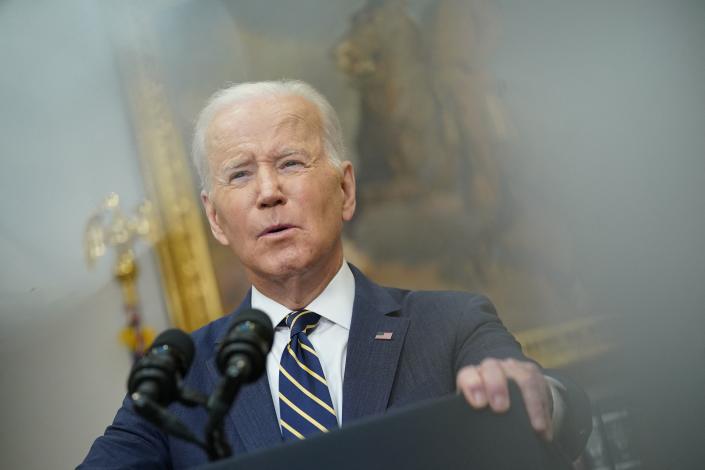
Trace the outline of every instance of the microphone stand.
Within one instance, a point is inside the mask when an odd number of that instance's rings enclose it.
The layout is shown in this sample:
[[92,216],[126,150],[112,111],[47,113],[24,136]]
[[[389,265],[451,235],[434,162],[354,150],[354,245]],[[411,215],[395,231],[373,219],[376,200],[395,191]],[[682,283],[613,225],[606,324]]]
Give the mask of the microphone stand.
[[148,393],[134,392],[131,397],[136,412],[144,417],[164,431],[178,438],[194,444],[203,450],[211,462],[232,456],[231,448],[225,437],[223,419],[236,395],[242,382],[241,378],[244,371],[249,370],[246,360],[239,358],[228,369],[229,374],[209,399],[199,392],[181,388],[177,400],[188,407],[203,406],[209,411],[209,419],[206,429],[206,443],[200,440],[176,417],[149,397]]
[[[223,378],[209,398],[199,392],[188,390],[183,385],[183,376],[193,360],[194,348],[186,334],[177,330],[162,334],[164,344],[157,344],[162,349],[154,349],[155,354],[149,355],[132,370],[128,379],[128,391],[132,400],[134,411],[169,434],[193,444],[204,450],[211,462],[232,456],[232,450],[225,437],[224,420],[242,384],[254,380],[253,371],[259,376],[264,369],[266,355],[272,346],[273,329],[271,322],[264,312],[251,310],[244,313],[241,320],[230,327],[225,343],[218,349],[217,364]],[[168,411],[167,406],[175,400],[188,407],[203,406],[208,414],[205,430],[205,441],[199,440],[178,417]],[[186,353],[186,367],[179,367],[181,356],[174,358],[169,350],[172,346],[167,340],[174,342],[173,350],[180,351],[176,346],[182,346]]]
[[211,460],[216,460],[228,457],[232,455],[230,446],[225,438],[224,427],[224,418],[229,410],[245,378],[249,375],[251,367],[249,359],[241,354],[237,354],[231,359],[224,374],[224,378],[208,400],[207,406],[209,417],[205,430],[207,452]]
[[151,396],[154,392],[153,387],[146,386],[130,395],[135,411],[167,433],[185,441],[195,444],[207,454],[209,461],[215,461],[232,456],[232,451],[224,433],[224,420],[242,384],[250,373],[251,365],[248,357],[242,354],[236,354],[229,362],[223,379],[209,398],[199,392],[179,387],[176,400],[184,405],[189,407],[202,406],[207,410],[209,415],[205,430],[205,442],[201,441],[187,428],[183,422],[154,400]]
[[[136,392],[131,395],[132,402],[136,412],[168,433],[173,435],[178,438],[194,444],[208,452],[206,446],[200,441],[196,437],[179,419],[170,413],[164,408],[152,400],[148,395]],[[189,406],[195,405],[196,403],[192,405],[188,402],[183,402]]]

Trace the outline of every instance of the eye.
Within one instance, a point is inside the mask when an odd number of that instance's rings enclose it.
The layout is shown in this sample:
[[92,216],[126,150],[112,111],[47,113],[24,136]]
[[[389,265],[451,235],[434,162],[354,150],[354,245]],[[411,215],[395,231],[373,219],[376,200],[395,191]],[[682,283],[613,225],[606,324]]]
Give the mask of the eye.
[[230,174],[228,179],[232,182],[233,181],[240,180],[248,176],[249,172],[245,170],[239,170],[241,171],[236,171]]
[[288,159],[284,161],[283,161],[280,166],[283,169],[287,169],[299,167],[303,166],[303,162],[299,160],[293,159]]

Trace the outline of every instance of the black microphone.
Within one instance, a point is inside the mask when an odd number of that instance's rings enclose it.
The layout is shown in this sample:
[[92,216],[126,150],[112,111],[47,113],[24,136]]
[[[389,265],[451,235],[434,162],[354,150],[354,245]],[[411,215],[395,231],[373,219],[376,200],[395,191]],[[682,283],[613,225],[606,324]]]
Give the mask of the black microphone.
[[239,375],[242,382],[250,382],[256,380],[264,370],[266,362],[266,356],[272,345],[274,332],[272,323],[268,315],[260,310],[250,309],[237,316],[226,335],[218,350],[216,361],[219,371],[225,376]]
[[145,356],[141,358],[134,364],[128,379],[128,392],[135,401],[135,395],[144,397],[161,406],[166,406],[179,398],[179,386],[182,379],[188,370],[193,360],[195,350],[193,342],[189,335],[178,329],[170,329],[161,333],[155,340]]
[[241,385],[258,379],[264,371],[266,363],[266,356],[272,345],[274,332],[271,320],[263,311],[252,309],[239,314],[229,329],[217,352],[216,363],[218,369],[224,377],[211,396],[208,401],[209,418],[207,423],[205,432],[211,460],[227,457],[232,453],[225,439],[222,422],[233,402]]
[[168,433],[207,449],[183,423],[165,408],[174,401],[182,398],[181,382],[193,361],[195,349],[193,342],[189,335],[178,329],[170,329],[161,333],[155,340],[146,354],[135,363],[128,378],[128,391],[136,412]]

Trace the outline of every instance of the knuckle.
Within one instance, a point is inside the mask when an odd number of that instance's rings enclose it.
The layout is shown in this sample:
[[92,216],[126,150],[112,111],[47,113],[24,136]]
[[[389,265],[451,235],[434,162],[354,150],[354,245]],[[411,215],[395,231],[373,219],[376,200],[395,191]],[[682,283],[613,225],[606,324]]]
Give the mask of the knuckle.
[[518,361],[516,359],[512,358],[507,358],[502,361],[504,365],[514,368],[518,365]]
[[472,386],[478,384],[480,380],[477,370],[473,367],[465,367],[458,372],[456,379],[456,383],[459,385],[468,386]]
[[486,358],[482,361],[480,365],[482,368],[491,367],[495,367],[499,364],[498,363],[497,359],[493,358],[489,357],[491,358]]
[[492,380],[494,381],[489,381],[485,384],[487,389],[489,393],[493,394],[500,393],[504,393],[506,389],[506,381],[498,380]]

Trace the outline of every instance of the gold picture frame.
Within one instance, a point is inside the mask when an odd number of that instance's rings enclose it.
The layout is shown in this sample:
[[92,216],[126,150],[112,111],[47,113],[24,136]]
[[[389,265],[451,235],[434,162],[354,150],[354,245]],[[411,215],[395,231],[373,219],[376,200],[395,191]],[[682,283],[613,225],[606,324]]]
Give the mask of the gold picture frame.
[[149,16],[130,3],[115,13],[123,17],[122,48],[118,49],[118,62],[131,115],[131,122],[136,142],[147,197],[153,203],[158,226],[158,236],[155,244],[168,314],[172,325],[186,331],[192,331],[221,316],[223,312],[204,225],[202,221],[189,161],[181,133],[177,130],[165,92],[162,75],[156,55]]

